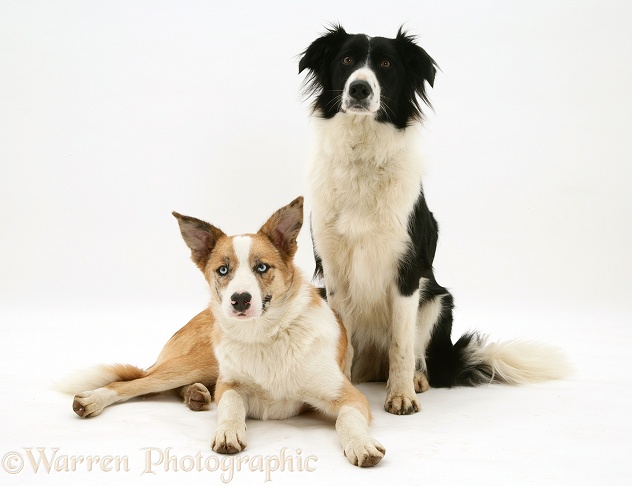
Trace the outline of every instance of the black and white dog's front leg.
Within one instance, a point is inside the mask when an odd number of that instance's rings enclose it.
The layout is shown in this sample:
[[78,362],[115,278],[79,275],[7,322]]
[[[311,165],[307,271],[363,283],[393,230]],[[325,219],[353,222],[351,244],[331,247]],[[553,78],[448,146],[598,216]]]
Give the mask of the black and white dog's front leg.
[[387,412],[399,415],[406,415],[420,411],[420,405],[416,396],[414,383],[416,362],[414,345],[416,324],[419,301],[419,291],[415,291],[411,296],[404,296],[395,289],[392,291],[391,332],[389,347],[389,374],[387,384],[387,396],[384,407]]

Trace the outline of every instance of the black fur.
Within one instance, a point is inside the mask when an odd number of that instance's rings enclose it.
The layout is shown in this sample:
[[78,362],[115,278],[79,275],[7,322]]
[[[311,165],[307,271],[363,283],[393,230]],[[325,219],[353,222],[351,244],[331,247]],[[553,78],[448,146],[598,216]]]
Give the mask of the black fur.
[[479,363],[469,366],[465,364],[470,360],[468,347],[472,344],[477,344],[480,338],[475,334],[465,334],[453,345],[451,340],[454,300],[448,290],[438,284],[435,279],[432,266],[438,241],[438,225],[433,215],[428,208],[422,189],[418,199],[409,218],[409,226],[408,231],[411,243],[407,252],[400,260],[398,268],[398,289],[403,296],[410,296],[418,289],[421,277],[426,279],[420,294],[420,308],[434,299],[441,299],[441,310],[439,318],[434,327],[432,337],[426,351],[426,363],[429,382],[432,387],[450,387],[460,385],[473,386],[483,381],[491,381],[492,371]]
[[432,264],[434,259],[438,238],[438,224],[429,210],[422,190],[420,190],[418,199],[409,218],[408,231],[411,241],[408,251],[401,257],[398,267],[398,289],[403,296],[411,296],[419,287],[419,282],[422,277],[434,279],[432,272]]
[[[340,26],[334,26],[323,36],[313,42],[303,53],[299,65],[299,73],[306,69],[310,70],[305,82],[305,92],[307,96],[315,96],[313,110],[325,118],[333,118],[340,110],[340,96],[349,75],[357,68],[356,64],[369,58],[368,65],[376,73],[382,89],[381,100],[383,107],[376,117],[376,121],[392,123],[399,128],[404,128],[412,122],[421,118],[420,99],[429,105],[425,85],[433,86],[436,70],[436,64],[426,51],[414,43],[414,38],[400,28],[395,39],[389,39],[381,37],[370,38],[360,34],[349,34]],[[391,62],[391,68],[382,69],[379,64],[384,60]],[[344,64],[339,61],[348,56],[354,61],[350,64]]]
[[493,373],[490,367],[481,362],[473,361],[471,357],[472,349],[480,347],[483,338],[476,333],[466,333],[453,345],[451,339],[453,317],[454,299],[448,290],[438,284],[432,275],[422,290],[420,297],[420,308],[435,298],[441,298],[441,310],[439,318],[434,327],[432,337],[426,349],[426,364],[429,383],[433,388],[460,386],[475,386],[482,383],[488,383],[492,381]]

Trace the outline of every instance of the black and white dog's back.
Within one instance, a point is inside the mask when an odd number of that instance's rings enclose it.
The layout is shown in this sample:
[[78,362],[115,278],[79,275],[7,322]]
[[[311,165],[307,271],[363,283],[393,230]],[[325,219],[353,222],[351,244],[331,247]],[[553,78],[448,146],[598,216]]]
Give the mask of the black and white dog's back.
[[416,394],[428,387],[449,387],[493,382],[522,383],[559,377],[565,373],[565,360],[555,349],[516,341],[504,344],[487,344],[479,334],[465,334],[454,345],[451,340],[453,297],[435,279],[432,266],[438,237],[438,226],[426,203],[422,186],[422,169],[416,148],[421,120],[421,102],[427,102],[426,86],[434,83],[436,64],[430,56],[400,29],[394,39],[347,33],[338,25],[313,42],[302,55],[298,71],[308,70],[306,89],[314,98],[314,121],[317,131],[317,144],[309,175],[312,201],[312,229],[318,272],[323,275],[329,303],[342,317],[353,344],[347,358],[347,372],[355,382],[387,380],[386,411],[398,414],[409,414],[420,410]]

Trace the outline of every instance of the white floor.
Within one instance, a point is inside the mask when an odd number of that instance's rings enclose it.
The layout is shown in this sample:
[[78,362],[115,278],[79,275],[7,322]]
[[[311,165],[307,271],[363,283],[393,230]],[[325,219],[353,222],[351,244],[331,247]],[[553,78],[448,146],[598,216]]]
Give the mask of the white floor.
[[[369,397],[374,415],[373,433],[387,448],[386,458],[374,469],[358,470],[343,457],[332,422],[311,413],[285,421],[248,421],[248,450],[229,458],[212,453],[208,442],[215,425],[215,406],[204,412],[191,412],[172,395],[135,400],[107,408],[100,416],[85,420],[76,417],[71,408],[71,398],[50,389],[52,382],[71,370],[102,362],[128,362],[148,367],[178,322],[186,321],[186,312],[172,309],[96,312],[26,310],[1,313],[3,382],[0,412],[2,431],[0,442],[2,484],[140,483],[159,484],[225,480],[235,484],[258,484],[270,479],[276,484],[339,484],[347,477],[369,484],[392,484],[398,481],[413,484],[629,484],[632,472],[629,458],[632,429],[629,388],[632,383],[624,363],[632,342],[628,316],[553,316],[544,324],[539,316],[524,316],[511,328],[525,336],[562,344],[577,371],[567,380],[520,387],[494,385],[477,388],[432,389],[421,396],[423,411],[413,416],[392,416],[383,411],[384,384],[364,384],[359,387]],[[500,316],[489,320],[487,330],[501,329]],[[481,329],[475,312],[468,319]]]

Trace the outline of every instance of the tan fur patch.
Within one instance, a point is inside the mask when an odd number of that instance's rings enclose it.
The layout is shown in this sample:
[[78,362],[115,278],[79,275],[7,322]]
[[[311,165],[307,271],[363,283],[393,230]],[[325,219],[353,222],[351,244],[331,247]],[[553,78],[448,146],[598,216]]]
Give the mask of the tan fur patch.
[[255,269],[261,264],[265,264],[270,268],[264,274],[256,273],[262,296],[270,296],[273,298],[277,298],[286,292],[292,281],[294,274],[294,268],[291,261],[287,262],[283,259],[276,247],[272,244],[268,238],[260,234],[252,235],[252,242],[250,260],[251,268]]
[[132,365],[122,364],[115,364],[113,365],[105,365],[103,368],[109,372],[113,373],[119,381],[129,381],[141,378],[147,375],[147,371],[143,370]]
[[339,410],[344,405],[348,405],[357,409],[366,419],[369,424],[372,419],[370,408],[367,398],[358,390],[345,378],[341,386],[339,397],[334,402],[334,406]]
[[340,330],[340,334],[338,343],[337,354],[337,363],[339,364],[341,371],[345,372],[344,371],[346,363],[347,350],[348,346],[348,339],[347,335],[346,330],[342,321],[336,312],[334,312],[337,321],[339,325]]
[[222,339],[222,333],[221,328],[219,325],[215,325],[217,326],[214,326],[211,332],[211,341],[213,352],[219,345]]
[[323,304],[323,300],[320,296],[317,289],[314,287],[311,288],[311,293],[310,297],[311,297],[310,303],[310,307],[318,307]]
[[[337,350],[336,361],[343,372],[345,367],[348,342],[346,330],[342,321],[337,313],[332,310],[339,326],[339,336]],[[310,307],[316,308],[322,305],[327,305],[322,298],[315,287],[311,287],[311,294]]]
[[[229,284],[232,274],[236,268],[237,264],[237,257],[234,250],[232,237],[225,237],[219,239],[210,257],[204,271],[204,276],[209,284],[211,291],[220,303],[222,299],[222,290]],[[218,274],[218,269],[222,266],[228,267],[229,271],[225,277]]]
[[220,379],[217,380],[215,391],[215,402],[218,403],[221,399],[222,395],[228,390],[234,388],[235,383],[231,383],[225,382]]
[[209,390],[213,389],[218,376],[219,368],[212,349],[211,338],[214,322],[213,316],[207,309],[196,316],[170,338],[162,350],[155,364],[145,371],[124,365],[115,365],[110,368],[117,373],[117,380],[104,387],[115,392],[119,395],[115,401],[124,401],[136,396],[158,393],[198,382],[204,384]]
[[297,243],[296,239],[299,233],[303,223],[303,197],[301,195],[288,205],[275,212],[260,229],[258,233],[264,236],[275,245],[283,259],[290,264],[297,249]]

